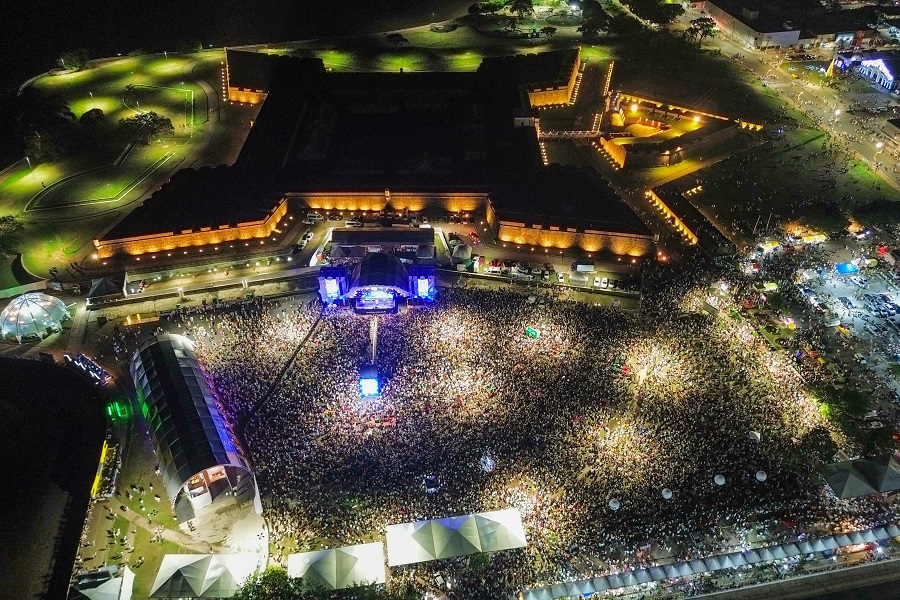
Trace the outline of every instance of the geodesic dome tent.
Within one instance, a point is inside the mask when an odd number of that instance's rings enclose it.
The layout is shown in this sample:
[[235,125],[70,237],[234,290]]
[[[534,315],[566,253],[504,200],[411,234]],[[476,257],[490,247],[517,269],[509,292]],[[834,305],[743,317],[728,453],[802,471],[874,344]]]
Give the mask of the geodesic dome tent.
[[29,292],[13,299],[0,314],[0,331],[4,339],[14,339],[21,343],[24,339],[43,338],[49,333],[61,331],[62,323],[72,318],[65,304],[61,299],[38,292]]

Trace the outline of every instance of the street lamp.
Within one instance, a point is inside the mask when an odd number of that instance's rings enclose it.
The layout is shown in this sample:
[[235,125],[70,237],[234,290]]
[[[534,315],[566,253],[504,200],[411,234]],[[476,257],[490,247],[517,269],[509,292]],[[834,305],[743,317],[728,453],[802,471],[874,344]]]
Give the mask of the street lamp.
[[89,94],[91,98],[92,104],[92,108],[96,108],[93,95],[92,92],[89,91]]

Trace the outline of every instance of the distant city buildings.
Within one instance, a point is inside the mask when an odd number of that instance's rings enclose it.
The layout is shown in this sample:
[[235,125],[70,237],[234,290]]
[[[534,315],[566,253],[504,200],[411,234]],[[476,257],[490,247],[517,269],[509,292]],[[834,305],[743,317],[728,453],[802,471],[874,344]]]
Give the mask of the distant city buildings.
[[827,11],[818,0],[773,0],[765,2],[758,0],[706,0],[702,3],[692,3],[692,6],[704,11],[715,20],[723,34],[746,46],[758,49],[793,48],[828,48],[832,47],[849,48],[872,45],[877,39],[879,33],[867,23],[869,14],[862,9],[856,10]]

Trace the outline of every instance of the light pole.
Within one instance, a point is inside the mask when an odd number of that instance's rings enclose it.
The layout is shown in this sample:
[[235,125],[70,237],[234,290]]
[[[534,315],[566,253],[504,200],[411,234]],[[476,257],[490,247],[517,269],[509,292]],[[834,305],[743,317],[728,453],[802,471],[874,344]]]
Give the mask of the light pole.
[[876,146],[876,151],[874,155],[873,156],[873,161],[876,159],[877,155],[883,151],[883,143],[879,141],[879,142],[876,143],[875,148]]
[[93,95],[92,92],[89,91],[89,96],[90,94],[92,104],[92,108],[96,108]]
[[30,161],[30,157],[26,156],[25,156],[29,169],[31,170],[33,169],[32,165]]

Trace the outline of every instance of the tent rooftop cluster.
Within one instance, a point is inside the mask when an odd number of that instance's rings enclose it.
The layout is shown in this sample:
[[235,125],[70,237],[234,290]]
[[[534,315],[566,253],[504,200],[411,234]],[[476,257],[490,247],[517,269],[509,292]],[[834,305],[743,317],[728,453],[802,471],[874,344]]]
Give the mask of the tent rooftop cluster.
[[290,577],[303,578],[305,585],[313,585],[326,589],[341,589],[355,585],[382,584],[386,582],[384,549],[381,542],[370,543],[288,555],[287,570]]
[[525,547],[527,542],[519,511],[515,509],[502,510],[392,525],[386,527],[386,535],[389,566],[396,566],[461,556],[482,552],[490,552]]
[[891,492],[900,490],[900,462],[895,455],[883,455],[873,458],[859,459],[830,464],[823,467],[825,479],[836,495],[842,498],[850,498],[885,492]]
[[260,557],[254,554],[165,554],[150,593],[149,598],[225,598],[233,596],[248,577],[258,569]]

